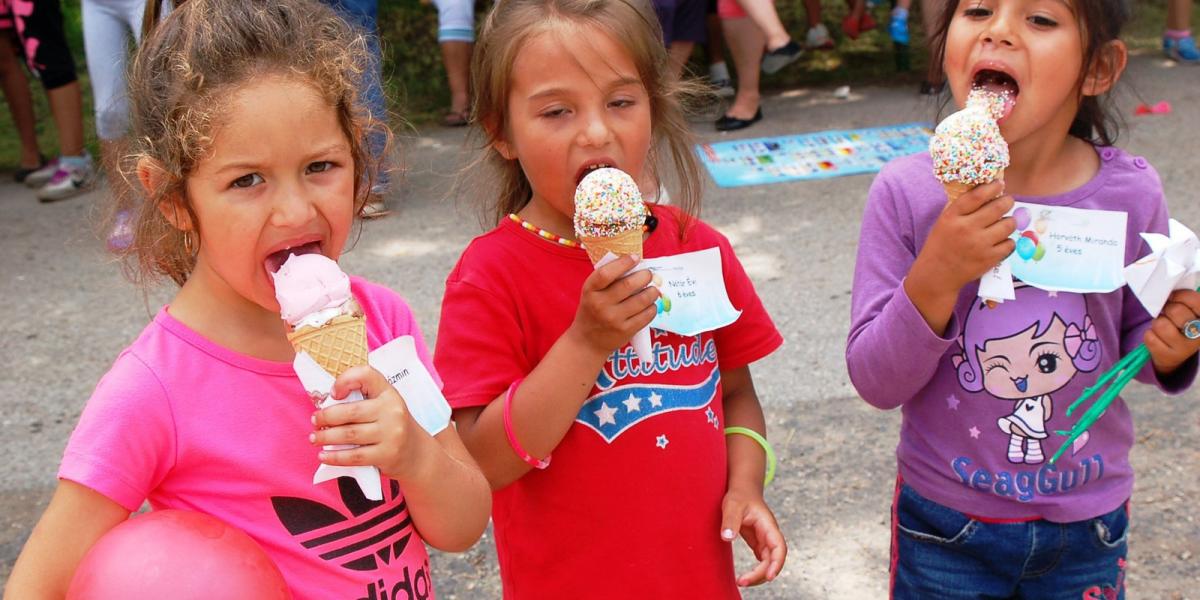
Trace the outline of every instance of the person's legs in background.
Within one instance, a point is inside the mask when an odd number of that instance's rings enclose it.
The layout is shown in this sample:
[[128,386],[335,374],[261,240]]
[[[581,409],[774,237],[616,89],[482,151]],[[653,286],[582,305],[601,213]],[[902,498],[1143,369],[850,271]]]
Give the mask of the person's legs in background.
[[442,123],[448,126],[463,126],[468,124],[470,113],[470,103],[469,79],[470,63],[473,51],[473,41],[451,41],[439,42],[451,94],[451,106]]
[[681,78],[695,44],[692,42],[680,40],[674,40],[668,48],[668,55],[672,71],[676,78]]
[[100,146],[100,160],[106,175],[109,193],[118,200],[116,213],[105,216],[110,218],[112,226],[107,235],[108,246],[114,250],[124,250],[132,242],[131,217],[132,202],[135,196],[121,173],[120,164],[124,140],[129,128],[129,106],[125,76],[126,66],[132,46],[140,42],[145,11],[142,0],[82,0],[83,31],[89,77],[92,87],[96,131]]
[[140,40],[143,12],[141,0],[82,0],[83,31],[89,77],[92,87],[96,132],[101,146],[101,162],[107,174],[111,190],[116,194],[122,184],[117,163],[120,152],[117,147],[129,128],[129,106],[126,88],[125,71],[131,43],[135,44]]
[[[922,0],[921,10],[922,16],[922,23],[927,47],[931,49],[934,45],[933,36],[937,29],[939,20],[946,7],[947,0]],[[920,87],[920,94],[925,95],[937,95],[945,88],[944,79],[940,68],[931,55],[926,76]]]
[[94,178],[94,169],[91,156],[85,151],[82,118],[82,93],[76,74],[74,61],[66,42],[59,0],[45,0],[26,4],[23,11],[14,10],[15,27],[29,68],[38,75],[47,95],[59,142],[59,157],[26,177],[25,182],[28,186],[38,188],[38,199],[47,202],[68,198],[88,190]]
[[828,30],[821,20],[821,0],[804,0],[808,28],[805,42],[805,46],[810,49],[830,49],[834,48],[835,44]]
[[683,8],[683,3],[689,0],[653,0],[652,4],[659,21],[668,55],[671,71],[677,79],[681,76],[694,45],[693,42],[681,38],[677,29],[678,18]]
[[672,28],[672,41],[669,47],[669,53],[674,71],[678,77],[682,77],[687,64],[696,45],[707,43],[709,32],[706,21],[708,0],[674,0],[675,5]]
[[1162,44],[1165,55],[1175,61],[1192,64],[1200,64],[1200,54],[1190,28],[1192,5],[1192,0],[1168,0],[1168,8],[1166,28],[1163,38]]
[[[772,74],[798,59],[803,51],[802,47],[793,40],[783,25],[774,6],[773,0],[738,0],[734,3],[741,6],[737,12],[748,17],[760,30],[760,36],[764,41],[766,52],[761,63],[762,72]],[[743,75],[739,64],[739,79]],[[733,41],[729,40],[732,52]]]
[[734,96],[735,92],[732,82],[732,78],[725,61],[724,53],[725,45],[721,20],[717,12],[717,0],[707,0],[706,28],[707,32],[706,50],[709,62],[709,71],[710,81],[719,97],[725,98]]
[[470,92],[469,73],[474,41],[474,3],[470,0],[434,0],[438,10],[438,39],[451,96],[450,108],[443,119],[443,125],[453,127],[468,125],[470,114]]
[[857,39],[861,33],[874,29],[877,25],[869,11],[866,10],[866,4],[865,0],[846,0],[849,11],[842,23],[842,31],[851,39]]
[[[381,69],[382,61],[377,28],[378,10],[378,0],[323,0],[337,10],[352,23],[363,29],[367,34],[368,51],[371,57],[372,63],[365,74],[362,84],[364,89],[360,90],[365,105],[374,120],[388,123],[388,113],[381,83]],[[386,135],[381,132],[371,132],[368,137],[368,144],[374,156],[381,159],[380,171],[371,189],[361,216],[368,219],[385,216],[388,212],[386,208],[384,198],[390,188],[390,161],[384,155],[387,151]]]
[[5,14],[0,14],[0,83],[17,131],[20,147],[18,170],[13,174],[16,182],[23,182],[30,174],[44,166],[45,161],[39,150],[37,140],[32,96],[24,70],[19,61],[15,36],[11,21]]
[[910,43],[910,38],[908,24],[908,19],[912,3],[912,0],[897,0],[896,4],[891,13],[889,28],[889,33],[894,43],[903,46],[908,46]]
[[738,82],[736,94],[733,102],[722,117],[716,121],[716,128],[721,131],[730,131],[748,127],[761,118],[759,83],[760,79],[759,66],[762,60],[765,46],[765,36],[760,28],[741,8],[735,0],[719,0],[719,10],[726,42],[734,61],[737,72]]

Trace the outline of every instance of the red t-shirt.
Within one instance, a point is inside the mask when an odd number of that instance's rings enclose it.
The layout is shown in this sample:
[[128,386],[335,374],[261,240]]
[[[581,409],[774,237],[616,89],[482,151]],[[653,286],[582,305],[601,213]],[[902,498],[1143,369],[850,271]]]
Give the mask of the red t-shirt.
[[[726,489],[726,452],[720,370],[741,368],[775,350],[783,342],[726,238],[709,226],[694,220],[683,242],[679,237],[679,212],[671,207],[654,207],[660,226],[645,240],[644,255],[650,258],[719,247],[728,296],[742,315],[726,328],[689,337],[652,330],[656,364],[644,370],[630,345],[616,351],[599,374],[596,386],[544,471],[532,471],[494,494],[493,519],[505,599],[588,598],[738,598],[730,544],[720,540],[720,504]],[[506,218],[496,229],[472,241],[448,278],[434,360],[451,407],[485,406],[532,370],[573,321],[583,281],[594,271],[585,251],[548,242]]]

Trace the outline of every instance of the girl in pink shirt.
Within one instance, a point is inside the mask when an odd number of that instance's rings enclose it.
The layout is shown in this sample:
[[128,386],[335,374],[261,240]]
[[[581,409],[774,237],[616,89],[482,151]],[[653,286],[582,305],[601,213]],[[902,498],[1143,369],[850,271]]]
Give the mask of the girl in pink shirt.
[[[402,398],[379,370],[359,366],[340,375],[332,389],[334,399],[360,390],[366,400],[316,411],[291,366],[293,356],[271,276],[290,254],[320,253],[336,261],[367,198],[376,167],[365,141],[371,131],[387,131],[357,102],[367,47],[362,36],[316,1],[277,0],[264,4],[227,0],[190,0],[174,12],[144,41],[130,72],[133,132],[128,170],[144,189],[127,258],[140,281],[166,276],[181,285],[177,295],[117,359],[90,399],[64,455],[58,488],[14,567],[5,595],[22,598],[63,597],[79,561],[95,542],[148,500],[153,508],[176,508],[211,514],[249,533],[278,565],[296,598],[433,598],[425,543],[456,552],[473,545],[485,528],[490,508],[489,486],[436,403],[441,399]],[[352,277],[351,290],[366,314],[370,349],[407,335],[426,365],[430,358],[405,302],[388,289]],[[382,474],[383,500],[367,499],[349,477],[314,485],[311,478],[319,464],[376,466]],[[354,443],[355,449],[317,452],[320,446]]]

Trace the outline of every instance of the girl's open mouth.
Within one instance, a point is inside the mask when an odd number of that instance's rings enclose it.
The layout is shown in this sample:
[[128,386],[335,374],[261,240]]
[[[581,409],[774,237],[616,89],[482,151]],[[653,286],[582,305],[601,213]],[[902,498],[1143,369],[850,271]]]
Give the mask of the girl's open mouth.
[[313,241],[296,246],[283,249],[272,253],[267,256],[264,262],[267,271],[272,274],[276,273],[292,254],[298,255],[320,253],[321,249],[320,241]]
[[972,82],[972,89],[986,91],[1003,99],[1003,107],[1000,117],[996,120],[1001,120],[1007,117],[1012,112],[1019,94],[1019,86],[1014,78],[1010,75],[1001,71],[989,69],[983,69],[976,73]]
[[590,173],[598,169],[613,167],[613,164],[606,162],[597,162],[595,163],[591,163],[584,166],[577,172],[575,180],[576,186]]

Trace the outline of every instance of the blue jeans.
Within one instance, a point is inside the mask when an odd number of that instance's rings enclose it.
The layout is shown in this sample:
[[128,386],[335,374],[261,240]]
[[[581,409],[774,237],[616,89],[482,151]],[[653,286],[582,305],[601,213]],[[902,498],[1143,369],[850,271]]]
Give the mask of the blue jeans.
[[[382,60],[378,37],[377,22],[379,0],[324,0],[326,4],[338,11],[342,17],[352,24],[360,28],[368,35],[367,42],[368,51],[372,59],[372,63],[363,77],[364,90],[360,90],[360,99],[366,106],[373,118],[384,123],[388,122],[387,108],[381,82],[381,66]],[[378,159],[385,150],[386,140],[385,136],[377,131],[369,134],[368,145],[373,155]],[[375,187],[386,189],[388,182],[386,165],[384,164]]]
[[900,483],[893,508],[892,589],[893,599],[949,599],[1123,600],[1128,510],[1126,505],[1097,518],[1071,523],[1055,523],[1043,520],[1017,523],[986,523],[922,497],[908,485]]

